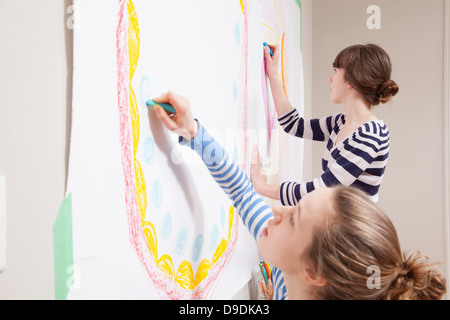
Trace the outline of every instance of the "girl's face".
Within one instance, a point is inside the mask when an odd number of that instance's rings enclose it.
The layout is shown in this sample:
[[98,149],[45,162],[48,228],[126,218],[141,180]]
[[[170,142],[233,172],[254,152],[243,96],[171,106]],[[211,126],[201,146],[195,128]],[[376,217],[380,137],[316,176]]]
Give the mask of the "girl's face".
[[315,227],[322,223],[327,215],[331,212],[329,205],[331,200],[331,194],[332,190],[328,188],[320,188],[304,196],[297,206],[281,206],[272,208],[274,218],[270,220],[267,227],[263,231],[263,235],[258,242],[258,250],[262,257],[286,273],[297,272],[301,271],[301,258],[304,251],[310,244]]
[[348,88],[349,86],[348,82],[344,79],[345,74],[345,70],[341,68],[334,68],[334,71],[332,75],[329,79],[330,89],[330,98],[331,102],[336,103],[342,103],[344,97],[347,93]]

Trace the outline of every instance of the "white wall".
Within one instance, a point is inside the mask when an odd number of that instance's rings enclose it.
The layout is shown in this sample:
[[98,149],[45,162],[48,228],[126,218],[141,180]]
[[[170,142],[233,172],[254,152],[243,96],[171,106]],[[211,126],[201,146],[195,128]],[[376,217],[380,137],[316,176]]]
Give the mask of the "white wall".
[[[391,150],[388,165],[380,192],[379,205],[392,219],[397,228],[403,249],[418,248],[433,261],[445,263],[444,173],[444,88],[443,83],[444,53],[444,0],[338,0],[314,0],[313,15],[313,116],[318,117],[344,111],[342,107],[330,103],[328,79],[332,71],[332,63],[338,52],[349,45],[372,42],[378,44],[389,53],[393,66],[393,78],[400,87],[400,91],[391,104],[376,107],[376,115],[387,123],[391,136]],[[369,16],[366,12],[367,6],[377,4],[381,9],[381,30],[369,30],[366,26],[366,21]],[[324,145],[315,143],[313,147],[314,176],[321,175],[320,160],[325,149]],[[440,264],[440,270],[444,272],[445,266]]]
[[69,40],[66,50],[65,10],[67,6],[65,1],[45,0],[0,0],[0,176],[7,176],[7,267],[4,273],[0,273],[0,299],[54,299],[53,249],[52,226],[64,195],[65,183],[67,136],[70,120],[66,117],[70,92],[67,72],[70,61],[71,45]]

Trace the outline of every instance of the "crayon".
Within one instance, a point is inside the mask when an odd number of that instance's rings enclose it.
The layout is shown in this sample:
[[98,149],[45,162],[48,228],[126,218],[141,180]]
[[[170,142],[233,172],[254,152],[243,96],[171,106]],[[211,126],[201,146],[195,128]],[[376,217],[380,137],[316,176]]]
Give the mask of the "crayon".
[[147,106],[155,107],[154,106],[158,105],[160,106],[167,111],[172,113],[176,113],[176,111],[172,105],[163,103],[158,103],[150,99],[146,103]]
[[269,280],[270,278],[271,280],[271,270],[270,266],[268,262],[264,262],[264,266]]
[[271,57],[272,55],[273,57],[273,53],[274,54],[272,50],[265,41],[263,44],[263,45],[269,47]]

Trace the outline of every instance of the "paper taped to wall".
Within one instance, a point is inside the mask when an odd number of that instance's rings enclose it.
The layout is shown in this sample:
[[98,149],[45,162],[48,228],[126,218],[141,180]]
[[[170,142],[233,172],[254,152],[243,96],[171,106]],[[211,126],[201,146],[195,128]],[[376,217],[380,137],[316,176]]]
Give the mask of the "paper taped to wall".
[[278,132],[273,105],[263,69],[263,42],[283,44],[283,69],[279,72],[291,101],[303,112],[300,38],[300,11],[296,1],[237,0],[224,2],[196,1],[195,7],[189,2],[180,0],[154,1],[135,0],[99,1],[76,0],[75,4],[83,18],[83,28],[75,30],[73,116],[67,193],[72,195],[73,263],[76,267],[78,283],[70,288],[67,299],[99,298],[104,299],[230,299],[251,277],[252,271],[259,259],[254,240],[242,224],[230,201],[212,179],[198,157],[190,150],[179,145],[177,136],[164,128],[146,102],[169,89],[189,97],[194,114],[240,165],[248,169],[250,144],[257,143],[262,153],[270,159],[273,170],[272,179],[284,179],[287,171],[286,160],[295,158],[297,168],[290,168],[290,178],[301,179],[301,145]]

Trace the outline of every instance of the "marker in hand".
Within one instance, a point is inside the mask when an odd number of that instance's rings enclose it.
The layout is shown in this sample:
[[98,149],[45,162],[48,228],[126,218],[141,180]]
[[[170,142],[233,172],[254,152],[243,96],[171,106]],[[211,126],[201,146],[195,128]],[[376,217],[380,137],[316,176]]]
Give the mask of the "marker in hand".
[[263,44],[263,45],[267,47],[269,47],[271,57],[272,55],[273,57],[273,53],[274,54],[272,50],[265,41]]
[[155,107],[154,106],[158,105],[160,106],[167,111],[174,114],[176,111],[174,107],[172,105],[163,103],[158,103],[150,99],[146,103],[147,106]]

